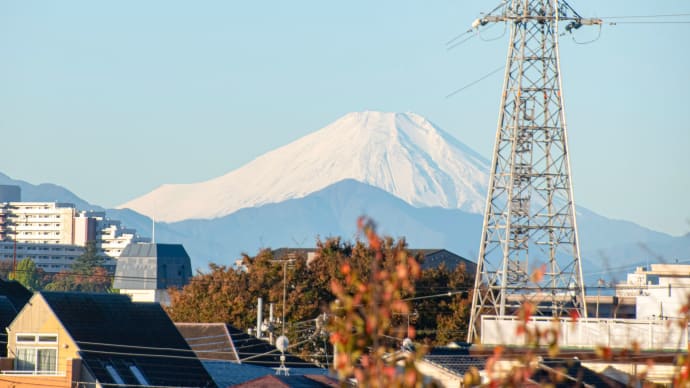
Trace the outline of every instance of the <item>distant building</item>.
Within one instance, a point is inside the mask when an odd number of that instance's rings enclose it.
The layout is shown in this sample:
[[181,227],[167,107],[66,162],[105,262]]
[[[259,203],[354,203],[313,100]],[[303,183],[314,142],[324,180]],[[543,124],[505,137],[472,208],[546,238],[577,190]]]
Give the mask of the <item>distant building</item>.
[[[445,249],[408,249],[408,252],[422,263],[422,269],[439,268],[442,264],[448,269],[453,270],[463,264],[467,273],[474,276],[476,269],[476,263]],[[289,248],[283,247],[272,251],[273,255],[276,260],[280,260],[289,259],[297,257],[306,257],[308,264],[318,258],[318,251],[314,248]]]
[[21,202],[19,186],[0,185],[0,260],[19,260],[29,257],[46,272],[57,272],[69,269],[74,259],[81,255],[87,242],[94,241],[101,254],[111,259],[106,261],[105,266],[114,268],[115,263],[113,259],[117,258],[125,247],[132,242],[145,242],[149,239],[139,237],[133,229],[122,228],[120,221],[107,219],[104,212],[78,211],[73,204],[54,202]]
[[619,283],[616,287],[616,296],[627,296],[636,298],[636,319],[665,319],[682,318],[680,311],[682,306],[690,301],[690,265],[684,264],[651,264],[651,268],[637,267],[634,273],[627,274],[626,283]]
[[184,287],[192,276],[191,267],[191,260],[183,246],[178,244],[142,243],[131,243],[123,250],[117,262],[113,287],[120,290],[120,293],[130,295],[134,302],[157,302],[167,306],[170,302],[167,290],[170,287]]
[[423,270],[440,267],[442,265],[451,270],[453,270],[460,266],[464,266],[467,274],[475,275],[477,266],[476,263],[454,253],[445,249],[409,249],[410,254],[421,259],[422,267]]

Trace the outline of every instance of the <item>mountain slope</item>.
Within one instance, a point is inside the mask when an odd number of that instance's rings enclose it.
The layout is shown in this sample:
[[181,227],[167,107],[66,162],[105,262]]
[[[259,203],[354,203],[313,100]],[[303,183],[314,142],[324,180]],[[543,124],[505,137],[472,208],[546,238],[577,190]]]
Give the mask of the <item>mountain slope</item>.
[[[382,233],[396,237],[405,236],[412,248],[445,248],[476,261],[482,220],[480,215],[453,209],[415,207],[380,189],[354,180],[343,180],[302,198],[240,210],[230,215],[211,220],[190,220],[173,223],[156,222],[156,241],[161,242],[182,243],[189,252],[194,268],[205,269],[208,263],[231,264],[244,252],[254,254],[262,247],[313,247],[317,237],[339,236],[351,241],[356,235],[356,218],[365,213],[376,220]],[[609,219],[578,206],[578,221],[584,272],[587,284],[596,284],[596,279],[623,279],[635,266],[653,262],[673,262],[677,259],[687,260],[690,249],[690,235],[675,237],[653,231],[630,222]],[[43,201],[74,202],[80,209],[100,207],[89,204],[65,188],[51,184],[34,185],[10,178],[0,173],[0,184],[16,184],[21,186],[26,200]],[[151,219],[132,210],[107,209],[108,217],[121,220],[127,226],[136,228],[141,235],[151,235]]]
[[27,202],[64,202],[74,204],[80,210],[95,210],[100,211],[104,209],[99,206],[91,204],[76,195],[64,187],[50,183],[43,183],[36,185],[20,180],[13,179],[0,172],[0,184],[7,185],[18,185],[21,189],[21,200]]
[[[192,257],[195,268],[204,268],[209,261],[229,265],[244,252],[253,254],[263,247],[313,247],[317,237],[340,236],[348,241],[356,238],[356,219],[365,213],[378,223],[381,233],[395,237],[404,236],[412,248],[444,248],[476,261],[483,216],[454,209],[414,207],[382,190],[354,180],[344,180],[305,197],[238,211],[230,215],[210,220],[188,220],[169,224],[157,223],[156,234],[158,242],[182,242]],[[674,237],[645,228],[630,222],[609,219],[582,208],[578,208],[583,267],[587,284],[595,284],[598,278],[621,278],[637,264],[647,261],[672,261],[682,253],[690,251],[690,237]],[[117,215],[129,225],[150,225],[150,219],[129,211]],[[139,221],[130,220],[130,214],[144,219]]]
[[[340,236],[347,240],[353,240],[356,236],[356,219],[365,214],[373,218],[380,226],[381,233],[395,237],[405,236],[412,247],[447,248],[465,256],[473,253],[465,247],[477,246],[481,224],[481,216],[454,209],[430,208],[416,208],[380,189],[352,180],[344,180],[306,197],[258,207],[242,209],[228,216],[210,220],[188,220],[165,225],[184,236],[182,240],[192,256],[198,252],[208,256],[194,256],[196,266],[211,261],[227,264],[244,252],[252,254],[262,247],[275,248],[285,246],[313,247],[317,237]],[[218,242],[219,251],[206,245],[208,241]]]
[[207,219],[221,217],[241,209],[303,197],[344,179],[353,179],[384,190],[414,206],[454,208],[479,213],[483,210],[485,192],[488,182],[488,161],[419,115],[408,113],[361,112],[349,114],[322,129],[266,154],[240,168],[220,177],[204,182],[192,184],[164,185],[145,195],[119,206],[169,222],[191,219]]

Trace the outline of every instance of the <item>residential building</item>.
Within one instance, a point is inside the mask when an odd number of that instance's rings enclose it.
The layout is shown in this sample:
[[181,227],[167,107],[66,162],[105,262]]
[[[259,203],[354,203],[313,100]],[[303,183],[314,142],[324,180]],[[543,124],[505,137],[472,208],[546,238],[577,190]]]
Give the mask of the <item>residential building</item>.
[[616,295],[636,298],[636,319],[676,319],[683,318],[684,314],[680,311],[684,306],[690,303],[690,264],[652,264],[649,268],[643,267],[637,267],[635,272],[628,274],[626,282],[616,285]]
[[150,241],[137,235],[134,229],[123,228],[120,221],[107,219],[104,212],[77,210],[73,204],[54,202],[21,202],[19,186],[0,185],[0,260],[19,260],[29,257],[44,271],[51,273],[69,270],[73,261],[83,253],[87,242],[94,241],[101,254],[108,258],[104,266],[114,268],[115,260],[130,242],[145,242]]
[[[11,241],[0,241],[0,260],[7,261],[19,261],[25,258],[30,258],[35,262],[37,267],[42,269],[46,272],[54,273],[69,269],[74,260],[84,252],[84,247],[75,245],[51,244],[15,243]],[[114,265],[114,260],[107,260],[106,265]]]
[[[52,202],[5,202],[0,204],[0,213],[3,217],[0,226],[0,238],[27,244],[75,244],[75,218],[78,212],[73,204]],[[85,233],[85,230],[77,230],[78,233]]]
[[167,291],[169,287],[176,287],[180,288],[187,284],[192,275],[191,268],[191,261],[186,251],[181,244],[144,243],[133,243],[126,246],[117,261],[113,287],[120,290],[120,293],[130,295],[133,301],[156,302],[166,305],[170,303],[169,296]]
[[280,388],[334,388],[345,386],[355,386],[350,384],[343,385],[337,380],[328,376],[318,375],[292,375],[288,376],[274,375],[266,375],[241,384],[233,385],[234,388],[263,388],[267,387]]
[[[15,318],[19,312],[29,300],[32,297],[33,293],[27,289],[17,281],[8,281],[0,280],[0,343],[7,344],[7,334],[6,329]],[[7,357],[7,346],[0,346],[0,357]]]
[[437,268],[443,264],[448,269],[453,270],[460,266],[465,266],[465,272],[474,276],[477,267],[476,263],[445,249],[409,249],[410,254],[411,254],[420,260],[422,269],[424,270],[433,268]]
[[[291,376],[324,376],[328,374],[328,370],[285,352],[285,360],[281,362],[281,353],[277,348],[266,341],[259,339],[225,323],[174,323],[178,329],[214,380],[220,386],[231,386],[267,376],[274,376],[279,372],[287,372]],[[336,382],[326,379],[322,381]]]
[[127,296],[115,294],[61,293],[40,292],[35,294],[19,313],[8,329],[7,358],[0,359],[1,378],[0,386],[102,387],[107,386],[130,386],[211,387],[216,385],[158,303],[133,303]]

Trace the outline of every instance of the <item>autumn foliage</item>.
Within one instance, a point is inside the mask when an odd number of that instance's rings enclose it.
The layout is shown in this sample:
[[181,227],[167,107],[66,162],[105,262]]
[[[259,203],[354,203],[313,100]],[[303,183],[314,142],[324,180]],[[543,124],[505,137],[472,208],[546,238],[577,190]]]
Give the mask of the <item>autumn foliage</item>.
[[404,338],[414,339],[415,335],[413,327],[408,327],[400,321],[396,322],[395,315],[410,314],[410,304],[404,299],[414,293],[414,280],[419,278],[421,274],[420,265],[407,252],[403,243],[391,245],[377,235],[373,223],[366,219],[359,219],[359,230],[364,235],[370,257],[368,276],[363,276],[363,271],[348,262],[341,263],[340,271],[344,279],[332,279],[330,287],[336,299],[331,305],[333,317],[329,323],[330,341],[336,348],[335,368],[342,379],[355,378],[360,386],[373,387],[409,387],[422,386],[423,382],[421,374],[415,367],[415,360],[421,352],[399,352],[399,346]]

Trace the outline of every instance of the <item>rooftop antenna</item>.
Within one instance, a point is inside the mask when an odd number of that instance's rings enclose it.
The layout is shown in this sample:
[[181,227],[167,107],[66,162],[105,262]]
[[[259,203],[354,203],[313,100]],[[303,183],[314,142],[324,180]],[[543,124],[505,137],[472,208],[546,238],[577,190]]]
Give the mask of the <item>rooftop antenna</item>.
[[[567,2],[560,0],[504,0],[501,4],[472,23],[472,30],[477,30],[489,23],[506,23],[511,28],[500,107],[473,295],[468,340],[471,344],[478,334],[478,323],[480,314],[502,316],[514,313],[524,301],[532,300],[537,314],[559,316],[577,314],[581,317],[587,317],[568,150],[558,42],[560,21],[568,22],[564,30],[570,33],[584,25],[601,25],[601,19],[583,19]],[[535,268],[540,268],[538,276],[532,276]]]

